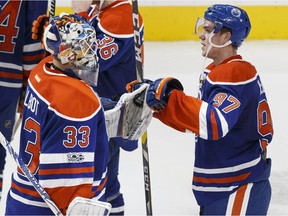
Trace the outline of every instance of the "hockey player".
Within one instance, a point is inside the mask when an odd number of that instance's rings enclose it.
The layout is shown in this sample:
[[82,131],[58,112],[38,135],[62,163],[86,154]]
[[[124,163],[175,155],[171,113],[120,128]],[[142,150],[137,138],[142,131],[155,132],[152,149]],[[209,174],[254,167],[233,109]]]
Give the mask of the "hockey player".
[[[127,92],[125,87],[126,83],[136,79],[135,55],[134,40],[134,34],[132,16],[132,7],[128,0],[93,0],[83,1],[75,0],[71,1],[73,11],[89,19],[96,30],[97,43],[98,47],[97,53],[99,66],[99,75],[98,84],[95,89],[101,98],[105,110],[112,109],[123,93]],[[126,151],[134,151],[138,146],[138,142],[125,140],[119,137],[109,139],[109,146],[108,169],[107,173],[108,179],[106,189],[107,202],[112,204],[111,215],[124,215],[124,201],[122,193],[120,191],[120,183],[118,178],[119,168],[119,164],[120,148]],[[45,23],[46,18],[42,16],[35,22],[34,35],[35,38],[41,38],[42,27]],[[144,29],[142,19],[140,15],[141,37],[143,40]],[[102,100],[107,97],[110,100]]]
[[[39,1],[1,0],[0,3],[0,84],[1,99],[0,108],[0,130],[10,142],[14,134],[13,133],[17,126],[16,122],[18,122],[15,115],[17,111],[22,113],[23,101],[21,97],[25,95],[25,88],[30,71],[45,55],[44,51],[41,47],[40,40],[35,41],[31,39],[31,29],[32,23],[39,15],[47,12],[47,1]],[[4,171],[6,152],[5,150],[0,144],[0,199],[1,197],[2,191],[3,169]]]
[[[39,63],[32,71],[29,77],[24,104],[23,120],[21,131],[19,155],[32,173],[56,204],[64,215],[70,203],[77,197],[105,201],[105,190],[107,179],[107,170],[108,140],[105,123],[104,113],[98,96],[88,84],[97,85],[98,67],[96,54],[96,31],[83,17],[76,15],[61,15],[54,18],[46,28],[43,39],[46,50],[52,54]],[[11,187],[8,193],[6,208],[6,215],[53,215],[52,211],[35,190],[22,172],[19,170],[13,174]]]
[[[254,66],[236,53],[243,41],[248,37],[251,27],[248,15],[244,10],[235,6],[222,4],[215,4],[207,9],[204,14],[204,18],[199,18],[196,24],[196,33],[199,37],[202,45],[202,55],[213,60],[206,68],[200,78],[199,94],[197,98],[186,95],[180,82],[176,79],[169,77],[152,81],[146,80],[150,85],[147,95],[147,103],[154,111],[154,117],[171,127],[182,132],[192,132],[196,134],[195,159],[192,187],[196,200],[200,207],[200,215],[266,215],[268,210],[271,196],[271,187],[269,181],[271,166],[271,159],[266,157],[267,145],[271,142],[273,135],[273,128],[270,110],[264,89],[259,76]],[[140,84],[133,84],[127,86],[136,89]]]

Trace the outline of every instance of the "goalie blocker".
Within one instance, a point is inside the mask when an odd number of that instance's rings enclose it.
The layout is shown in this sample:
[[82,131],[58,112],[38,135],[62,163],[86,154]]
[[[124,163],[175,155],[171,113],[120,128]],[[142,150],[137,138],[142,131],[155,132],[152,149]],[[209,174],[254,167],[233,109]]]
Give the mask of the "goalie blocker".
[[105,111],[106,128],[109,138],[116,137],[121,137],[125,139],[133,140],[137,140],[143,135],[150,123],[152,118],[152,112],[146,103],[146,97],[149,84],[143,84],[140,88],[130,93],[123,94],[114,108],[107,111]]
[[81,197],[77,197],[73,199],[73,200],[70,204],[67,210],[67,216],[76,216],[81,215],[90,216],[94,215],[101,216],[106,216],[110,214],[111,208],[111,204],[106,202],[99,201],[95,199],[89,199]]

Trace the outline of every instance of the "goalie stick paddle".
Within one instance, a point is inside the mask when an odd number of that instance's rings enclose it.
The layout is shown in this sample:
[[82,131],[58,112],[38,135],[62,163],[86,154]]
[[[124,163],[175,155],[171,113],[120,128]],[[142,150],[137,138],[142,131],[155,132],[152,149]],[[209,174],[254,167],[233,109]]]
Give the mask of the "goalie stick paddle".
[[0,133],[0,141],[1,143],[8,151],[17,164],[20,169],[21,169],[28,179],[32,184],[35,189],[46,203],[53,213],[58,216],[62,216],[62,214],[58,207],[56,205],[51,199],[50,197],[31,172],[27,166],[19,156],[14,150],[10,143],[7,140],[1,132]]
[[[137,80],[139,81],[143,81],[143,66],[142,61],[141,44],[140,25],[138,8],[138,4],[137,0],[132,0],[132,15],[134,31],[134,38],[135,54],[136,66]],[[147,138],[147,130],[143,135],[141,140],[142,146],[143,169],[144,175],[145,200],[146,202],[146,215],[152,215],[152,209],[151,188],[150,176],[149,159],[148,149]]]

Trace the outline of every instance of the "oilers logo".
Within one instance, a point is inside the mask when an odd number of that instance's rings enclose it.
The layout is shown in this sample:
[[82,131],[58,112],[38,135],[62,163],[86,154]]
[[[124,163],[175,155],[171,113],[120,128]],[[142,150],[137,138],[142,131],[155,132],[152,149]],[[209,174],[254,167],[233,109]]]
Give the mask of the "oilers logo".
[[231,10],[231,14],[235,17],[240,17],[241,16],[241,12],[238,8],[234,8]]

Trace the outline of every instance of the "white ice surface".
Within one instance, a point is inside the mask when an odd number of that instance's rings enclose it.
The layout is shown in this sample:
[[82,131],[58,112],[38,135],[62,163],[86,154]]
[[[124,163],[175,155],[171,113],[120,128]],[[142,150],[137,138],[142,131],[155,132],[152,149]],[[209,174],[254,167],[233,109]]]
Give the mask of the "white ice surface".
[[[274,137],[272,142],[268,147],[268,157],[272,157],[272,172],[271,176],[272,192],[272,198],[268,215],[288,215],[288,142],[288,130],[287,126],[288,116],[286,112],[288,89],[288,74],[287,61],[288,41],[246,41],[240,48],[238,53],[255,65],[261,77],[266,93],[272,114],[274,129]],[[153,215],[197,215],[199,210],[191,190],[191,184],[194,155],[194,135],[181,133],[170,128],[153,119],[148,131],[148,142],[150,165]],[[178,78],[183,84],[186,93],[193,96],[197,96],[198,79],[203,67],[203,57],[201,56],[200,43],[192,41],[184,42],[145,42],[145,65],[144,70],[145,78],[156,79],[161,77],[172,76]],[[135,152],[121,151],[120,170],[121,189],[125,196],[126,208],[126,215],[146,215],[145,208],[144,181],[142,165],[142,155],[141,144]],[[16,168],[14,161],[7,154],[7,163],[4,174],[3,198],[0,205],[0,215],[4,214],[6,196],[10,183],[11,171]],[[16,149],[19,138],[19,130],[12,144]],[[207,60],[206,65],[211,61]]]

